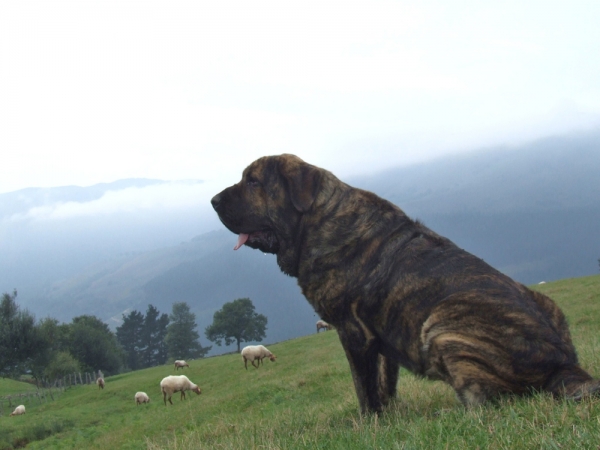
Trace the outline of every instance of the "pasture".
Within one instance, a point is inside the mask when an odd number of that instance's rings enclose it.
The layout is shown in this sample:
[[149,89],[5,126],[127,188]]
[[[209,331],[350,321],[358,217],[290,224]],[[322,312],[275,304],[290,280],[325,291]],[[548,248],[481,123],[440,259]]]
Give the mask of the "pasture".
[[[15,417],[0,416],[0,449],[26,447],[33,449],[242,449],[450,449],[454,448],[485,449],[526,449],[597,448],[600,443],[600,397],[578,403],[553,399],[543,393],[524,398],[504,398],[499,402],[468,410],[457,402],[451,389],[443,383],[419,379],[403,370],[398,385],[399,396],[382,416],[361,418],[347,362],[334,330],[266,346],[277,355],[277,362],[266,361],[258,370],[251,366],[246,371],[240,354],[232,354],[191,361],[189,369],[179,370],[202,388],[201,396],[188,392],[186,401],[180,401],[178,393],[173,396],[173,406],[163,404],[159,384],[163,377],[177,373],[171,364],[106,378],[106,388],[100,391],[96,385],[72,387],[52,402],[27,405],[27,415]],[[595,376],[600,377],[600,275],[536,285],[532,287],[551,296],[566,312],[582,366]],[[0,380],[0,397],[19,390],[11,380]],[[152,398],[149,404],[136,406],[133,395],[141,389]]]

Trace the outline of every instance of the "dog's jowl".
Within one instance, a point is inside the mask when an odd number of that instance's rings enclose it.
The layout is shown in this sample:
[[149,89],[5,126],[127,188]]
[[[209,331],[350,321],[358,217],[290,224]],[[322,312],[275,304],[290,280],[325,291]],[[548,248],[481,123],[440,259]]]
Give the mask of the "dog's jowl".
[[236,249],[243,245],[277,255],[277,262],[283,272],[297,278],[303,293],[319,315],[336,328],[349,362],[361,412],[380,411],[395,394],[400,366],[427,377],[447,381],[465,405],[476,405],[505,393],[524,394],[537,390],[577,399],[600,390],[600,383],[580,367],[564,315],[551,299],[516,282],[406,215],[396,206],[370,192],[350,187],[325,170],[311,165],[292,155],[262,157],[245,168],[240,182],[224,190],[212,199],[213,206],[225,226],[239,237]]

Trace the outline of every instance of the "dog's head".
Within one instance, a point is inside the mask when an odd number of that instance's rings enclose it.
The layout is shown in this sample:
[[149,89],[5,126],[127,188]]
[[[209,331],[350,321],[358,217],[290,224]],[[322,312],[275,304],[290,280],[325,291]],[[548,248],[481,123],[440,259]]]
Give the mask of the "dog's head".
[[302,215],[310,211],[320,191],[324,170],[306,163],[294,155],[284,154],[283,155],[263,157],[250,164],[244,171],[240,182],[224,190],[212,198],[211,202],[221,221],[228,229],[239,236],[235,250],[244,245],[269,253],[276,254],[280,257],[293,245]]

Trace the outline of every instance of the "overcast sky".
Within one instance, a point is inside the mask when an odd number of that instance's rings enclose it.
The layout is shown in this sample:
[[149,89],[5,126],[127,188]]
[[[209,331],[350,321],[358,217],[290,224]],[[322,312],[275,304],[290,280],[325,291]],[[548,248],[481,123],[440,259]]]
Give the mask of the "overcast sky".
[[343,177],[484,146],[513,144],[544,136],[600,126],[600,1],[408,1],[334,2],[326,0],[293,2],[275,1],[39,1],[3,0],[0,6],[0,193],[35,186],[89,185],[125,178],[140,177],[170,180],[204,179],[221,188],[238,180],[243,168],[258,156],[290,152]]

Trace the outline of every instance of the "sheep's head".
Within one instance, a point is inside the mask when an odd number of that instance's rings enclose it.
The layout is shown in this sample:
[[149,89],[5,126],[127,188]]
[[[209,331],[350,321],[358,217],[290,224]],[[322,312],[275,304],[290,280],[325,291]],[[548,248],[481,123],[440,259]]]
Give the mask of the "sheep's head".
[[196,385],[195,387],[191,389],[194,392],[199,395],[201,394],[201,389]]
[[274,362],[275,360],[276,362],[276,356],[273,354],[272,353],[269,357],[270,361]]

